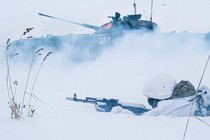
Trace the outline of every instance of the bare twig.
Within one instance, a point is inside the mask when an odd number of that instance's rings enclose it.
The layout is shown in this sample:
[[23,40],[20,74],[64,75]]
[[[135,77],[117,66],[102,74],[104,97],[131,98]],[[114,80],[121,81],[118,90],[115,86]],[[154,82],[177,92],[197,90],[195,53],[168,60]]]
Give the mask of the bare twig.
[[26,28],[26,29],[20,37],[19,40],[21,40],[23,36],[24,36],[32,30],[35,29],[33,27],[31,28]]
[[25,89],[23,95],[22,104],[21,111],[21,115],[23,113],[23,109],[25,97],[28,84],[31,72],[32,67],[34,60],[37,55],[37,53],[41,50],[43,49],[39,49],[33,56],[29,69],[28,75],[26,81]]
[[40,66],[36,76],[32,87],[30,96],[29,101],[28,115],[28,116],[32,116],[30,115],[30,111],[31,97],[32,97],[34,88],[38,77],[41,69],[43,65],[44,62],[47,58],[52,52],[49,52],[44,58]]
[[5,51],[6,58],[7,70],[6,81],[7,85],[7,89],[8,95],[10,102],[12,102],[12,97],[10,96],[9,83],[9,66],[8,53],[9,47],[11,46],[10,41],[10,39],[8,39],[6,43],[6,50],[5,48],[6,52]]
[[[41,99],[34,94],[32,94],[32,96],[35,101],[39,100],[41,103],[45,104]],[[27,95],[30,95],[30,93],[26,92]]]
[[[40,51],[45,50],[42,48],[37,50],[34,54],[31,61],[27,77],[25,85],[25,89],[23,94],[22,103],[18,104],[15,100],[16,95],[17,91],[18,82],[16,81],[15,80],[12,85],[12,82],[10,72],[10,67],[12,60],[13,57],[18,55],[18,53],[8,53],[10,49],[11,44],[9,38],[6,43],[6,57],[7,73],[6,78],[7,86],[7,90],[9,101],[8,103],[11,110],[11,118],[20,119],[23,113],[23,108],[25,108],[26,107],[25,102],[24,104],[26,94],[30,95],[29,102],[29,103],[31,102],[31,98],[34,98],[34,100],[38,100],[43,103],[43,101],[33,94],[34,87],[41,68],[43,64],[43,63],[46,59],[52,52],[48,53],[43,60],[41,65],[36,76],[32,89],[30,94],[26,92],[28,91],[27,90],[31,74],[32,67],[34,63],[35,57],[41,55]],[[29,115],[32,117],[34,116],[35,112],[35,110],[31,104],[28,104],[30,111]],[[26,29],[20,37],[19,40],[33,29],[34,28],[26,28]],[[30,36],[27,38],[32,38],[32,36]],[[13,55],[10,55],[11,54]]]
[[209,55],[206,63],[201,77],[196,91],[196,94],[195,94],[193,99],[192,102],[190,110],[188,117],[187,123],[186,124],[184,133],[183,138],[183,140],[185,140],[186,135],[190,120],[192,113],[193,108],[196,96],[197,96],[200,86],[204,76],[206,69],[207,68],[210,57],[210,53]]
[[195,118],[202,122],[208,126],[210,127],[210,124],[209,124],[201,119],[195,116],[193,117]]

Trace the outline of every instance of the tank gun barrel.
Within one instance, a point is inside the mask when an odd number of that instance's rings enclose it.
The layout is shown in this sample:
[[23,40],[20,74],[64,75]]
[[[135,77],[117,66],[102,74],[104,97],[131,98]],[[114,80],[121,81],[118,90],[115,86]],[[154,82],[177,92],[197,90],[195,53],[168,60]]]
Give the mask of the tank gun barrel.
[[50,18],[62,21],[77,25],[81,26],[95,30],[95,31],[99,29],[100,27],[88,24],[75,22],[73,21],[68,20],[56,17],[41,13],[38,13],[38,15]]

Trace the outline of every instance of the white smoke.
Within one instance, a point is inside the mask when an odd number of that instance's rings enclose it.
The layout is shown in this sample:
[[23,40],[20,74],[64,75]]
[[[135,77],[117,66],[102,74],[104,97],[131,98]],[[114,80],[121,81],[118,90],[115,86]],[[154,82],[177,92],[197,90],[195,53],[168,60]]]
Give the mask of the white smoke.
[[[59,97],[62,101],[67,96],[72,96],[75,92],[82,97],[91,96],[96,97],[117,98],[126,101],[143,103],[146,104],[146,97],[143,96],[142,92],[145,79],[152,76],[160,74],[168,74],[173,76],[178,83],[181,80],[189,80],[196,88],[199,81],[205,64],[210,51],[208,44],[204,40],[204,34],[188,34],[184,33],[180,34],[164,34],[160,33],[139,35],[136,33],[128,33],[125,37],[118,39],[114,46],[100,50],[100,53],[96,52],[90,52],[88,48],[83,47],[79,48],[72,46],[64,45],[65,47],[53,49],[53,53],[44,64],[36,86],[37,94],[46,100],[54,102]],[[11,72],[14,80],[18,80],[24,82],[26,78],[31,58],[27,61],[23,59],[18,59],[20,62],[13,60],[11,64]],[[207,68],[202,84],[209,86],[210,82],[209,78],[210,74]],[[42,58],[42,56],[35,61],[32,72],[35,74]],[[44,55],[53,48],[50,46],[45,46],[45,50]],[[82,62],[71,58],[77,56],[82,57]],[[4,63],[1,63],[1,67],[5,67]],[[1,73],[2,80],[5,74]],[[31,79],[34,79],[34,74],[32,74]],[[2,87],[5,92],[6,88]]]

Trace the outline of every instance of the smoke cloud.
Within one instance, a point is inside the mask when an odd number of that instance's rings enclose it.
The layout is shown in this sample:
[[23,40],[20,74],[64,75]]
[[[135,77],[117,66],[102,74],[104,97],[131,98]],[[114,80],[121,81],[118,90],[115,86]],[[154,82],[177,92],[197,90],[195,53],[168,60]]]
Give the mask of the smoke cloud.
[[[145,98],[142,93],[145,80],[153,76],[160,74],[168,74],[174,77],[178,82],[181,80],[189,80],[196,88],[199,81],[205,64],[210,51],[209,47],[209,43],[205,41],[205,34],[170,33],[166,34],[160,33],[156,33],[152,34],[148,33],[140,35],[136,33],[129,33],[121,38],[117,39],[113,46],[106,47],[78,46],[73,44],[77,38],[70,43],[66,41],[60,40],[57,45],[62,47],[52,47],[52,45],[39,46],[45,49],[43,52],[43,56],[40,56],[35,60],[31,77],[32,80],[43,58],[48,51],[53,51],[53,53],[44,64],[36,86],[36,93],[49,102],[57,102],[54,100],[62,100],[67,96],[71,96],[75,93],[82,97],[90,96],[97,97],[115,98],[127,101],[147,104],[146,96]],[[11,75],[13,79],[22,82],[23,87],[27,74],[29,65],[31,61],[32,55],[39,47],[31,47],[30,41],[28,44],[13,46],[20,54],[19,58],[12,58],[11,65]],[[6,85],[2,82],[6,74],[6,67],[4,62],[1,62],[1,69],[4,71],[1,76],[2,89],[6,92]],[[210,82],[209,75],[210,77],[209,69],[207,68],[202,84],[209,86]],[[4,61],[4,52],[6,51],[1,50],[1,57]],[[29,47],[30,49],[23,47]]]

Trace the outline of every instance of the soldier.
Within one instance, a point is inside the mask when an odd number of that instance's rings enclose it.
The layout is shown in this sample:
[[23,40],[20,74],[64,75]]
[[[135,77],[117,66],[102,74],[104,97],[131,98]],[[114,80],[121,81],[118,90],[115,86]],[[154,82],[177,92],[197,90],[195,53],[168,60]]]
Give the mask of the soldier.
[[112,18],[114,24],[115,23],[121,21],[120,15],[121,17],[120,13],[116,12],[115,11],[115,16],[109,16],[109,18]]

